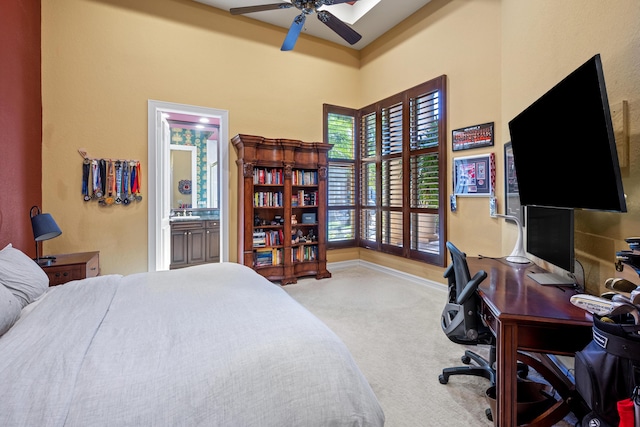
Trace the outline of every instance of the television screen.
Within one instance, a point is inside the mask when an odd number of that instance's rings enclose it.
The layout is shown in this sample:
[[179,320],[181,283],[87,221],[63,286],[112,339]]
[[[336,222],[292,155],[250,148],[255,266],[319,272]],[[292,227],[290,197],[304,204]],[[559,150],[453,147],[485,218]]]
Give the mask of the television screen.
[[509,122],[509,127],[521,205],[530,205],[626,212],[626,207],[601,59],[599,53],[579,67]]
[[568,272],[574,273],[574,213],[572,209],[540,207],[534,206],[527,206],[526,247],[527,252]]

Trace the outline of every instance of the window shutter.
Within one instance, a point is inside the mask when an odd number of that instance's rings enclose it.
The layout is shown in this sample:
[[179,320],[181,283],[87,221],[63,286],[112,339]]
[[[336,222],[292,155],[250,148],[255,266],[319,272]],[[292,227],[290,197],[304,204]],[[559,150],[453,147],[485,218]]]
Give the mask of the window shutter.
[[439,131],[438,127],[439,113],[439,99],[438,92],[437,91],[410,99],[410,132],[411,150],[417,150],[439,146]]
[[382,207],[402,207],[403,203],[403,198],[402,163],[402,158],[393,158],[393,159],[382,161]]
[[382,124],[382,133],[381,137],[382,147],[382,156],[386,155],[402,153],[403,139],[402,114],[402,104],[400,103],[387,108],[383,108],[381,112]]
[[361,121],[361,147],[362,149],[361,154],[362,158],[368,158],[375,157],[376,153],[376,113],[374,112],[362,116]]
[[327,123],[328,143],[333,144],[332,148],[329,152],[329,159],[332,160],[340,159],[353,160],[354,156],[355,118],[352,116],[334,113],[329,113],[327,119]]
[[425,208],[438,209],[440,192],[439,185],[439,161],[437,153],[423,155],[411,156],[410,203],[410,208]]

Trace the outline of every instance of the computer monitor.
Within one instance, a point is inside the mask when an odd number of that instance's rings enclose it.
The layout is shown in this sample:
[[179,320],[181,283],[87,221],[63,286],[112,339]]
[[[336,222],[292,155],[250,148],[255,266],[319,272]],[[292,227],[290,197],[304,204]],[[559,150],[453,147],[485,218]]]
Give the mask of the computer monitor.
[[574,209],[527,206],[526,239],[526,251],[540,259],[566,272],[564,275],[541,273],[534,274],[529,276],[541,284],[558,285],[574,285],[575,281],[572,274],[574,270],[575,257],[574,248]]

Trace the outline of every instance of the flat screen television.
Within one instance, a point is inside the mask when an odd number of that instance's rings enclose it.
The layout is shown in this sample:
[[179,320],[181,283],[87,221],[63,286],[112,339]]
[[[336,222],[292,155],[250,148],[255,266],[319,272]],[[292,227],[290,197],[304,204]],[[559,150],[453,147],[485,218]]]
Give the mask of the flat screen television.
[[[526,211],[527,218],[526,233],[526,251],[535,256],[567,272],[573,273],[575,260],[574,247],[574,209],[527,206]],[[556,274],[548,273],[537,273],[528,275],[541,284],[566,285],[572,285],[576,282],[573,277],[562,277]]]
[[626,212],[626,206],[601,59],[599,53],[580,66],[509,122],[509,127],[521,206],[529,205],[599,210],[605,211]]

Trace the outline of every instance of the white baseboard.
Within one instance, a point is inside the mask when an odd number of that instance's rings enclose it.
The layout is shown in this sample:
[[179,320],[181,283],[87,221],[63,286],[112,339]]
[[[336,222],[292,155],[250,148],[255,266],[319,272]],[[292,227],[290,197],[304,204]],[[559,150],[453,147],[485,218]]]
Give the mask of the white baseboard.
[[327,269],[330,271],[338,271],[350,268],[358,267],[362,267],[382,272],[406,280],[410,281],[423,286],[446,293],[447,291],[447,287],[441,283],[436,282],[388,267],[362,260],[351,260],[347,261],[333,262],[327,264]]

